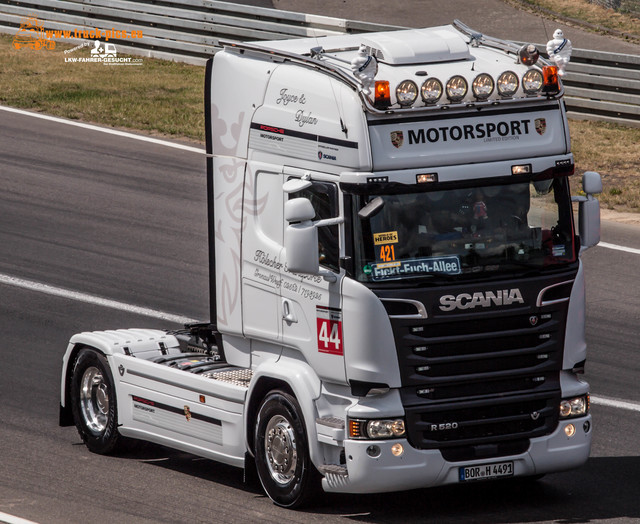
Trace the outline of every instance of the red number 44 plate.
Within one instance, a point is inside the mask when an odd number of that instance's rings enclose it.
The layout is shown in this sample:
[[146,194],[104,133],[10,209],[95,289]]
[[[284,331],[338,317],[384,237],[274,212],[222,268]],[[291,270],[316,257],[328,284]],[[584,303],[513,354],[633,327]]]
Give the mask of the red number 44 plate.
[[317,334],[318,352],[336,355],[344,355],[342,328],[342,314],[340,309],[332,308],[321,306],[316,306],[317,318]]

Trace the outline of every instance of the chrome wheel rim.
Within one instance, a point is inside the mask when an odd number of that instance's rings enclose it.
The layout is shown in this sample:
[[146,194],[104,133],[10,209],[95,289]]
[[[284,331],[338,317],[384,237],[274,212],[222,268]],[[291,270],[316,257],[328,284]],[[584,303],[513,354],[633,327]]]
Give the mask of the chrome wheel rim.
[[280,414],[271,418],[266,428],[265,437],[265,452],[267,460],[267,464],[271,477],[279,484],[284,485],[289,483],[294,477],[297,464],[297,454],[295,434],[291,425],[287,419]]
[[89,430],[96,434],[100,434],[106,429],[109,415],[109,391],[108,386],[101,371],[97,368],[92,366],[86,369],[81,379],[80,396],[80,409],[82,417]]

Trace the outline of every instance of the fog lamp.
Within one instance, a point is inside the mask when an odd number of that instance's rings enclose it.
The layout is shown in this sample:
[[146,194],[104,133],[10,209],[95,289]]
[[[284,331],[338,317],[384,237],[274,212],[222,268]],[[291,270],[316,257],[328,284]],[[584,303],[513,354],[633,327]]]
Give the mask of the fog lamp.
[[379,456],[380,456],[381,451],[378,445],[370,445],[366,448],[366,452],[370,457],[375,458]]
[[446,85],[446,91],[447,97],[450,101],[454,102],[461,101],[466,95],[468,90],[468,86],[467,82],[464,77],[459,75],[455,75],[449,79]]
[[428,78],[422,85],[421,90],[421,94],[423,101],[427,104],[433,104],[437,102],[441,97],[443,92],[443,88],[442,84],[438,79],[434,78]]
[[490,75],[485,73],[480,73],[474,80],[472,84],[472,90],[475,97],[481,100],[487,99],[490,96],[494,89],[494,83],[493,79]]
[[564,429],[566,436],[570,438],[574,436],[575,432],[575,426],[572,424],[567,424]]
[[523,88],[526,94],[531,95],[538,93],[541,89],[543,85],[543,78],[542,74],[539,70],[535,69],[531,69],[524,74],[522,82]]
[[402,106],[409,106],[413,104],[416,100],[418,95],[418,87],[413,81],[409,80],[405,80],[398,85],[396,89],[396,98],[398,103]]
[[498,93],[504,97],[509,97],[514,96],[517,91],[519,84],[519,80],[517,76],[513,71],[507,71],[502,73],[498,79],[497,84]]
[[402,455],[404,451],[402,444],[398,443],[396,443],[391,447],[391,451],[394,456],[398,457]]

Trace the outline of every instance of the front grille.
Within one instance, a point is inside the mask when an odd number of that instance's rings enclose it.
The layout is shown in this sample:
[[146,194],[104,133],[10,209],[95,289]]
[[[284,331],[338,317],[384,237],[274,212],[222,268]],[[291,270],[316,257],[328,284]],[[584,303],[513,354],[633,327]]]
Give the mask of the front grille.
[[409,440],[414,447],[424,449],[438,448],[452,445],[487,444],[512,439],[532,438],[543,435],[553,430],[557,424],[560,395],[556,393],[540,394],[535,398],[520,395],[509,398],[491,399],[461,403],[457,406],[417,406],[406,409],[407,425],[409,433]]
[[[559,286],[555,291],[552,303],[539,308],[536,304],[540,290],[556,283],[572,280],[573,274],[564,273],[553,278],[533,278],[526,281],[497,283],[493,285],[454,286],[438,289],[395,290],[390,293],[377,292],[383,298],[418,300],[426,306],[427,318],[401,318],[390,316],[395,338],[402,383],[401,396],[406,415],[408,439],[412,446],[422,449],[448,449],[451,456],[499,456],[509,449],[520,449],[528,445],[529,439],[551,433],[558,426],[560,394],[559,374],[562,366],[567,307],[571,286]],[[508,290],[517,287],[522,294],[524,303],[443,312],[439,307],[439,296],[478,293],[498,289]]]
[[542,375],[509,377],[498,379],[490,379],[479,381],[473,381],[465,380],[443,384],[436,386],[419,386],[415,388],[402,388],[403,405],[407,406],[424,403],[424,399],[440,401],[444,400],[455,401],[462,401],[480,397],[488,397],[513,393],[552,391],[559,389],[557,372]]
[[[530,373],[540,374],[552,369],[557,369],[562,346],[560,337],[564,337],[564,323],[560,318],[560,307],[553,310],[549,309],[542,314],[532,315],[530,310],[520,314],[501,316],[484,313],[477,313],[485,318],[480,319],[451,321],[421,325],[412,325],[408,320],[402,326],[398,320],[393,323],[400,342],[398,348],[403,384],[435,384],[452,381],[457,376],[474,375],[478,378],[482,375],[504,372],[515,373],[525,370]],[[530,318],[535,316],[538,320],[532,327]]]

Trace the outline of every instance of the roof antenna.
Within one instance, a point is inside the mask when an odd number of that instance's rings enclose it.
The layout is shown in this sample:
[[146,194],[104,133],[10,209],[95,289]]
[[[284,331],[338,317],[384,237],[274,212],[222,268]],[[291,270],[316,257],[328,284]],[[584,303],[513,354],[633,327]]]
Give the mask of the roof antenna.
[[546,39],[549,40],[549,37],[545,22],[544,21],[544,17],[541,17],[541,19],[543,26],[545,34]]
[[[339,118],[341,130],[345,135],[346,138],[348,138],[348,129],[344,122],[342,116],[344,112],[341,103],[339,103],[331,78],[328,79],[330,85],[335,104],[339,114]],[[324,57],[325,51],[323,47],[319,45],[319,46],[310,49],[310,53],[311,57],[315,59],[320,60]],[[335,58],[337,57],[331,57],[343,62],[347,62],[346,60]],[[316,43],[319,43],[317,35],[315,35]]]

